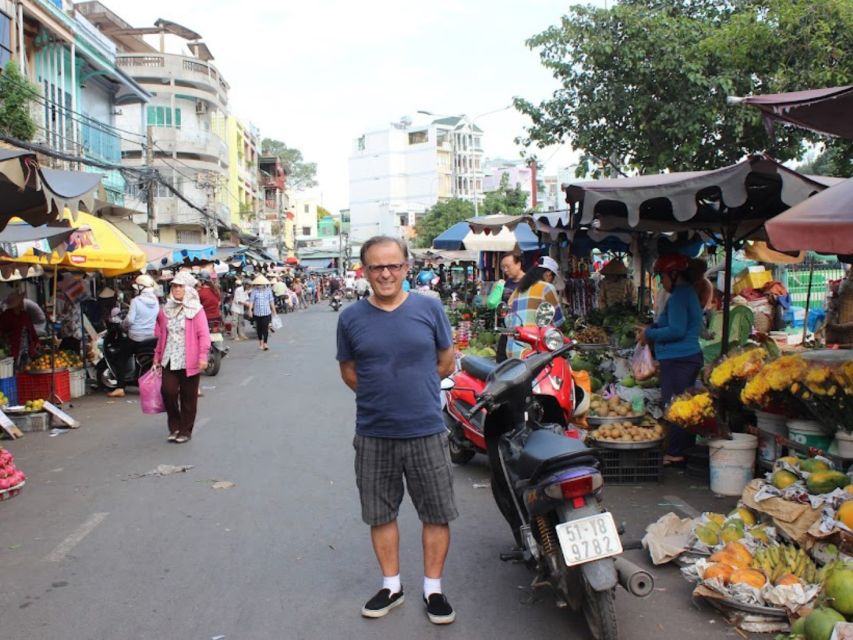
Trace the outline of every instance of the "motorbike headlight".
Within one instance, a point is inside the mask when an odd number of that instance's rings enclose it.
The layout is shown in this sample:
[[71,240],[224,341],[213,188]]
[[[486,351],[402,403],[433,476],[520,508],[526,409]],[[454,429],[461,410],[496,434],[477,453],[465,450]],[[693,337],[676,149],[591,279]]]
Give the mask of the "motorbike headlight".
[[564,342],[564,335],[557,329],[550,329],[545,334],[543,340],[545,346],[549,351],[553,351],[563,346]]

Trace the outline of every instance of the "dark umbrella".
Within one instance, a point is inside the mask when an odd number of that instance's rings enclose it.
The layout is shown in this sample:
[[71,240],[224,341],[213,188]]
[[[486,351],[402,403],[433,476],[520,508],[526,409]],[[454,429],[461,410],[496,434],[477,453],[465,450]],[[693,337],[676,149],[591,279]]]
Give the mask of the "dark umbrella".
[[762,111],[768,129],[772,132],[773,121],[779,121],[808,129],[817,132],[849,139],[853,139],[853,85],[783,93],[752,96],[743,98],[730,96],[729,102],[733,104],[746,104],[757,108]]
[[4,229],[12,217],[19,217],[32,226],[38,226],[62,220],[64,209],[68,207],[75,216],[80,206],[90,211],[94,205],[94,192],[102,178],[101,174],[58,170],[41,167],[34,153],[18,149],[0,149],[0,230]]

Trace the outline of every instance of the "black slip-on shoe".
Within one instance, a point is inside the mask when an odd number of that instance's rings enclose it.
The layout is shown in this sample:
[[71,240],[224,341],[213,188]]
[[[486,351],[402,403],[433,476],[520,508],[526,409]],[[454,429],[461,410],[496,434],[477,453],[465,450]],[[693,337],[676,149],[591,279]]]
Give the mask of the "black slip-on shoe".
[[436,624],[449,624],[455,621],[455,612],[445,596],[442,594],[434,593],[424,599],[428,617],[431,623]]
[[376,593],[363,607],[361,613],[363,617],[372,618],[379,618],[385,616],[395,607],[403,603],[404,599],[404,595],[402,590],[391,595],[390,589],[384,588]]

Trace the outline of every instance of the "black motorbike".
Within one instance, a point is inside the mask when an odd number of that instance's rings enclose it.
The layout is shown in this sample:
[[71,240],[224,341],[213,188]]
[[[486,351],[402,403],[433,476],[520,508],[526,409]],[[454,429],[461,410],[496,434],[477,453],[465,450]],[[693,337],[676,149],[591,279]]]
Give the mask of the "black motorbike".
[[340,290],[336,290],[332,295],[329,303],[331,307],[335,312],[339,311],[343,303],[343,298]]
[[[541,424],[532,419],[533,384],[539,373],[552,361],[572,349],[571,343],[551,352],[533,355],[526,360],[510,359],[479,372],[487,383],[468,415],[472,417],[485,409],[484,433],[491,467],[493,495],[502,514],[509,523],[518,546],[516,551],[502,555],[500,559],[524,562],[535,572],[532,588],[551,587],[560,606],[583,612],[592,635],[597,640],[616,640],[618,636],[615,609],[615,588],[618,583],[635,596],[644,597],[651,593],[655,582],[649,573],[622,557],[621,532],[602,502],[603,481],[595,451],[586,447],[581,440],[567,437],[564,425]],[[449,379],[441,383],[444,390],[453,386]]]
[[134,386],[138,385],[138,379],[152,367],[157,340],[153,338],[139,342],[131,340],[125,333],[120,322],[110,321],[102,338],[100,348],[103,358],[96,364],[95,379],[100,387],[110,390],[129,385]]
[[204,371],[205,375],[210,376],[216,376],[221,368],[222,359],[228,355],[230,349],[225,343],[223,331],[223,321],[220,319],[208,320],[211,345],[208,356],[208,362],[207,367]]

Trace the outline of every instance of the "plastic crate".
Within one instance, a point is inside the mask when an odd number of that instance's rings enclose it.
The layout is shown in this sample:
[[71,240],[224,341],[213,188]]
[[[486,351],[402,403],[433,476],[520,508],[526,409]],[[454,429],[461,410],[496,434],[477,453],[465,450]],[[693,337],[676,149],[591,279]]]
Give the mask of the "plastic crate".
[[15,405],[18,403],[17,382],[15,376],[0,378],[0,390],[7,398],[10,405]]
[[622,484],[644,482],[661,482],[663,459],[663,451],[657,446],[653,448],[624,450],[599,448],[598,455],[601,462],[600,468],[606,483]]
[[11,377],[15,375],[14,368],[14,359],[10,357],[0,359],[0,379],[3,379]]
[[[61,402],[67,402],[71,399],[69,370],[50,373],[18,373],[17,378],[18,404],[31,400],[42,399]],[[54,390],[55,398],[51,400],[51,374],[54,378]]]
[[87,394],[86,375],[86,371],[83,367],[79,369],[70,370],[69,376],[70,392],[71,399],[82,397]]
[[33,413],[21,414],[11,414],[7,416],[22,432],[41,432],[49,430],[50,426],[50,415],[46,412],[42,411]]

